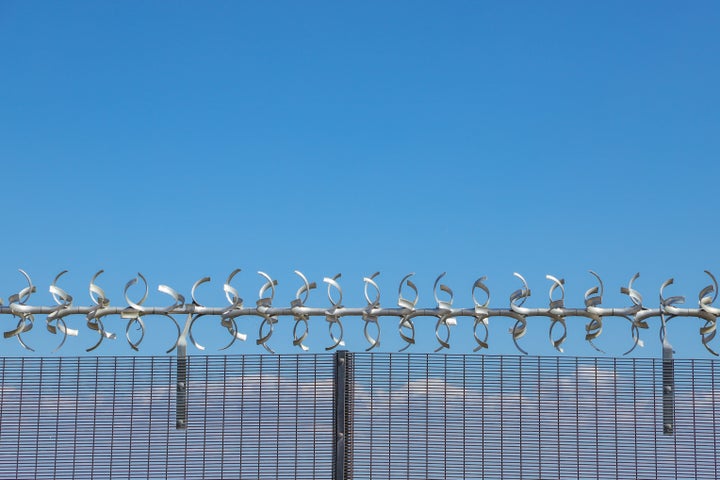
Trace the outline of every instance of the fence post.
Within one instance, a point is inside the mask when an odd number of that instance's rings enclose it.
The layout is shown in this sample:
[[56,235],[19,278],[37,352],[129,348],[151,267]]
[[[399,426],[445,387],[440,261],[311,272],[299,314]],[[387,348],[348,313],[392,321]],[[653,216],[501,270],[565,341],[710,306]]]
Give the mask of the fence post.
[[187,391],[188,385],[186,344],[182,344],[177,346],[176,371],[176,429],[187,429]]
[[663,344],[662,377],[663,387],[663,435],[674,435],[674,412],[675,406],[674,377],[674,370],[673,351],[672,346],[664,339]]
[[333,480],[349,480],[351,476],[351,450],[352,416],[351,417],[352,403],[351,385],[352,377],[352,354],[347,351],[343,350],[335,352],[334,373],[334,438],[333,461]]

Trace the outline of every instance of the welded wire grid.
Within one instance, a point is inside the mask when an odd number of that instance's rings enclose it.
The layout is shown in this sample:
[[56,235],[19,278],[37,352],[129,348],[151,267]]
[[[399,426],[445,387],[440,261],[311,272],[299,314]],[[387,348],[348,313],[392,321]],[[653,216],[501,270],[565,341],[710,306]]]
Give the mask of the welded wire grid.
[[47,479],[79,478],[86,479],[131,478],[155,479],[228,478],[268,479],[273,478],[312,479],[331,478],[333,438],[333,359],[331,355],[306,355],[268,356],[264,355],[188,357],[188,427],[183,430],[175,430],[176,386],[176,359],[168,357],[1,358],[0,366],[0,478]]
[[[720,397],[718,363],[707,360],[674,360],[675,398],[674,435],[663,435],[662,360],[549,357],[395,354],[349,354],[347,368],[344,467],[346,478],[366,479],[631,478],[719,478],[717,453],[719,430],[716,406]],[[176,360],[171,357],[0,358],[0,478],[139,478],[162,479],[203,478],[332,478],[334,467],[335,362],[332,354],[310,355],[188,357],[188,428],[175,430]]]
[[719,434],[717,405],[720,400],[720,379],[717,362],[702,360],[675,360],[675,435],[663,435],[662,382],[662,360],[454,355],[355,354],[353,358],[352,479],[573,479],[664,478],[673,479],[720,478],[717,451]]

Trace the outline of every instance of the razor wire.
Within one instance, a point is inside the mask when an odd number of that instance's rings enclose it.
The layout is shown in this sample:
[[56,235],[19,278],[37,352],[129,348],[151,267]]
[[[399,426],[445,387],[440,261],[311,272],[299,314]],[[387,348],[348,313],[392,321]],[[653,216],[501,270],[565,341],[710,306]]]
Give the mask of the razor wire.
[[[212,280],[205,276],[193,284],[189,300],[169,285],[159,284],[156,290],[168,296],[171,303],[166,306],[145,306],[150,290],[148,281],[141,273],[126,283],[123,292],[126,306],[112,306],[104,290],[97,283],[103,269],[94,274],[89,283],[90,306],[77,306],[74,297],[57,284],[68,270],[59,273],[48,288],[55,305],[39,306],[28,304],[37,289],[27,272],[20,270],[28,285],[9,297],[7,306],[0,300],[0,315],[11,316],[15,322],[15,327],[3,333],[5,339],[15,338],[24,349],[35,351],[22,337],[34,327],[37,315],[45,315],[45,330],[61,338],[55,352],[66,343],[67,338],[79,336],[80,329],[70,328],[65,318],[84,315],[87,329],[97,335],[97,341],[85,350],[93,351],[106,340],[115,340],[119,336],[105,327],[108,316],[119,316],[126,321],[124,336],[131,349],[138,351],[145,336],[147,316],[161,316],[170,320],[177,330],[177,337],[167,353],[191,343],[199,350],[206,349],[194,339],[193,328],[200,317],[218,317],[220,327],[227,332],[230,341],[219,350],[227,350],[239,340],[246,341],[249,335],[240,331],[238,321],[242,316],[261,318],[256,343],[271,353],[275,353],[270,343],[280,317],[290,317],[294,320],[292,345],[306,352],[311,318],[325,318],[331,344],[324,349],[329,351],[345,345],[343,319],[356,316],[364,321],[363,334],[370,352],[381,344],[381,317],[397,317],[397,335],[405,344],[399,351],[404,351],[416,343],[416,320],[422,317],[435,319],[436,353],[450,348],[451,333],[461,317],[471,319],[476,352],[489,348],[489,318],[504,317],[515,321],[509,331],[516,349],[527,354],[518,341],[527,333],[529,318],[543,317],[550,320],[548,338],[553,347],[561,353],[568,334],[566,320],[571,317],[586,318],[585,339],[597,352],[606,353],[594,343],[602,333],[605,318],[619,318],[628,321],[633,345],[624,355],[643,345],[639,332],[649,328],[647,320],[660,318],[660,337],[665,346],[667,324],[675,317],[693,317],[705,322],[699,329],[702,344],[712,355],[719,356],[710,344],[715,337],[720,308],[713,305],[718,295],[718,282],[710,271],[705,271],[712,282],[698,293],[698,308],[679,308],[686,301],[684,296],[665,296],[665,289],[674,283],[674,278],[667,279],[659,288],[659,307],[646,308],[641,293],[633,287],[640,274],[635,274],[620,292],[628,298],[630,305],[617,308],[603,307],[604,282],[597,273],[590,271],[597,284],[584,293],[584,308],[570,308],[565,306],[565,279],[545,275],[550,282],[548,307],[531,309],[523,305],[532,293],[523,275],[513,273],[523,286],[509,295],[509,308],[490,308],[491,294],[484,275],[474,282],[471,289],[472,307],[458,308],[454,306],[454,291],[442,282],[445,272],[436,278],[433,288],[434,308],[418,308],[419,289],[412,280],[414,273],[407,274],[399,283],[394,307],[381,307],[381,289],[376,280],[379,272],[363,278],[366,306],[344,307],[340,273],[323,279],[329,306],[317,307],[307,306],[311,291],[319,287],[298,270],[294,271],[301,283],[288,307],[273,305],[278,281],[263,271],[257,272],[262,280],[255,306],[247,306],[232,282],[241,269],[234,269],[222,286],[228,305],[217,307],[203,305],[195,298],[198,287]],[[130,298],[129,292],[132,287],[141,287],[141,297],[135,301]],[[134,326],[139,333],[134,340],[130,334]],[[175,317],[185,317],[182,325]]]

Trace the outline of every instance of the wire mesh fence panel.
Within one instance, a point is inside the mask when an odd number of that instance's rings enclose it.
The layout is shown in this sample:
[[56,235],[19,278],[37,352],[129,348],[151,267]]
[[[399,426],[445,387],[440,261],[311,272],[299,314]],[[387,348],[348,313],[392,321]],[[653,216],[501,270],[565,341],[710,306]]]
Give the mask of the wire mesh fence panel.
[[[720,380],[716,361],[675,359],[669,371],[660,359],[639,359],[362,353],[346,355],[345,364],[331,354],[212,356],[187,357],[187,424],[176,430],[177,364],[174,357],[0,358],[0,478],[136,478],[159,479],[212,478],[300,478],[411,479],[501,479],[719,478],[717,405],[720,398]],[[672,416],[668,417],[665,403],[668,372],[674,376]],[[339,365],[345,365],[345,376],[338,376]],[[335,439],[344,439],[339,452]]]
[[207,478],[331,478],[333,445],[333,358],[329,355],[296,355],[276,356],[188,357],[188,421],[186,429],[176,430],[176,359],[169,357],[1,358],[0,370],[0,478],[52,479],[75,478],[91,479],[126,478],[164,479]]
[[720,396],[717,363],[704,360],[674,360],[675,404],[673,434],[664,434],[662,360],[634,359],[456,355],[354,354],[352,384],[352,479],[536,479],[541,478],[570,479],[665,478],[672,479],[719,478],[717,453],[719,432],[716,409]]

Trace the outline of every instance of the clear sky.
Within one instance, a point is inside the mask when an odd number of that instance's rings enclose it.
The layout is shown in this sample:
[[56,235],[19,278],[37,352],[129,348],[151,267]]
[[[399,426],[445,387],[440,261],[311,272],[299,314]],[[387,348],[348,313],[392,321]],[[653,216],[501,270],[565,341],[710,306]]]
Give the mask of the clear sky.
[[[255,272],[262,269],[280,280],[277,303],[287,305],[300,284],[291,271],[299,269],[316,282],[342,271],[346,305],[363,306],[362,277],[381,270],[382,305],[395,306],[398,281],[407,273],[416,271],[421,305],[431,306],[434,277],[445,271],[457,306],[472,306],[470,291],[474,279],[487,274],[494,307],[507,307],[509,294],[520,286],[512,272],[525,274],[533,291],[529,306],[547,306],[548,273],[567,280],[567,305],[581,307],[585,290],[596,284],[588,269],[601,273],[606,285],[606,307],[630,304],[618,291],[638,270],[642,275],[636,284],[649,307],[657,308],[658,288],[670,276],[677,280],[668,293],[688,296],[688,306],[696,307],[698,291],[708,283],[704,268],[719,274],[717,196],[720,144],[720,8],[716,2],[372,2],[8,2],[0,2],[0,158],[4,220],[0,266],[0,294],[5,300],[25,285],[18,267],[30,272],[39,290],[32,303],[51,303],[47,287],[59,270],[70,269],[62,284],[81,304],[88,305],[87,284],[95,270],[106,269],[100,281],[114,304],[123,305],[122,288],[140,270],[154,289],[148,303],[168,303],[155,287],[167,283],[187,296],[193,281],[209,274],[214,281],[201,291],[209,305],[224,305],[222,283],[232,269],[243,268],[235,284],[249,304],[263,281]],[[701,320],[675,319],[669,332],[680,357],[706,357],[698,333]],[[545,319],[532,319],[523,345],[533,354],[552,354]],[[626,320],[609,318],[601,346],[618,355],[630,340]],[[515,353],[508,332],[511,320],[491,321],[490,353]],[[583,319],[570,319],[566,355],[592,354],[583,340]],[[150,320],[144,354],[158,354],[169,342],[159,319]],[[463,318],[451,337],[454,352],[472,352],[471,320]],[[80,318],[69,321],[82,332],[61,352],[76,355],[96,340]],[[47,355],[55,342],[40,318],[27,340]],[[317,352],[330,343],[323,318],[311,321],[311,347]],[[273,345],[280,351],[291,351],[291,318],[283,318]],[[241,329],[251,336],[231,352],[260,351],[254,341],[259,322],[249,318]],[[209,349],[226,344],[219,325],[196,330]],[[432,320],[418,326],[419,343],[411,351],[434,349]],[[657,320],[652,320],[640,355],[658,355]],[[383,350],[399,348],[394,319],[383,324]],[[101,348],[106,355],[132,352],[120,339]],[[348,332],[348,348],[362,350],[366,347],[361,332]],[[23,353],[14,340],[2,340],[2,356]],[[107,327],[123,337],[124,321],[108,318]],[[327,305],[323,292],[314,291],[308,304]]]

